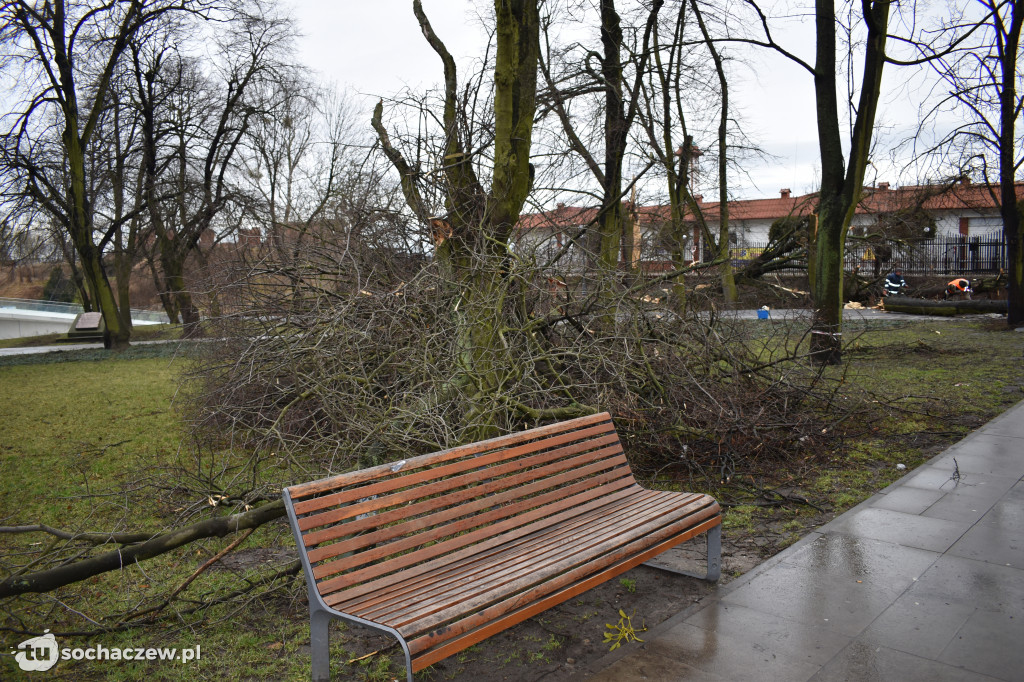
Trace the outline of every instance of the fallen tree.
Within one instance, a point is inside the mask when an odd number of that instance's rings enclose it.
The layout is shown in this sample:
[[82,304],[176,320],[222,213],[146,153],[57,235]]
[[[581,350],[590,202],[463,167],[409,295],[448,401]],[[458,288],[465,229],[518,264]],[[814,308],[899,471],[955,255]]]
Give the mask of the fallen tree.
[[1007,300],[937,300],[923,299],[899,296],[890,296],[883,299],[883,308],[888,311],[912,314],[947,316],[967,314],[1000,313],[1005,314],[1007,310]]

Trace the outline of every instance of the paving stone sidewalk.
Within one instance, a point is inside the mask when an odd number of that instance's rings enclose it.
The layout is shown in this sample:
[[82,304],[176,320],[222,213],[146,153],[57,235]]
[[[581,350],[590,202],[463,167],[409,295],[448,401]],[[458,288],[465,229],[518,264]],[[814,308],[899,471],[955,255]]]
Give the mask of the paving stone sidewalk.
[[578,677],[592,682],[673,681],[849,681],[1024,680],[1024,401],[892,485],[718,591],[710,598],[644,634],[645,643],[603,658]]

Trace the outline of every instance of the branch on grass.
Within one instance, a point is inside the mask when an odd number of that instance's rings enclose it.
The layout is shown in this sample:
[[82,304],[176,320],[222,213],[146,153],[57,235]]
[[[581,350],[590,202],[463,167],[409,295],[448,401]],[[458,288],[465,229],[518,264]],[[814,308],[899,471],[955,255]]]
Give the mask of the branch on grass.
[[116,533],[90,532],[78,533],[61,530],[42,524],[19,526],[0,526],[0,534],[7,533],[12,534],[34,532],[44,532],[65,540],[74,541],[83,541],[98,545],[112,542],[124,545],[146,542],[157,535],[153,533]]
[[138,618],[148,614],[157,612],[169,605],[174,598],[185,589],[201,574],[211,566],[219,561],[230,552],[236,548],[254,532],[255,528],[250,528],[238,538],[203,564],[165,598],[160,604],[133,615],[133,618]]
[[782,493],[777,490],[765,488],[736,479],[732,484],[738,487],[747,489],[755,493],[757,498],[761,498],[760,501],[751,501],[739,503],[731,503],[725,502],[720,504],[727,507],[742,506],[771,507],[781,506],[791,503],[801,504],[811,507],[820,512],[826,511],[803,496]]
[[131,564],[150,559],[197,540],[213,537],[223,537],[227,534],[258,527],[285,515],[283,500],[278,500],[243,513],[210,519],[194,525],[152,537],[145,542],[114,550],[101,555],[70,563],[51,569],[21,576],[10,577],[0,582],[0,598],[32,592],[46,592],[107,572],[121,569]]
[[[262,585],[269,585],[281,579],[298,575],[301,570],[301,561],[297,559],[284,566],[281,570],[269,576],[256,580],[247,579],[247,585],[217,598],[199,603],[186,609],[176,609],[171,617],[178,619],[182,616],[192,614],[219,604],[234,600],[251,592]],[[53,631],[54,637],[93,637],[104,634],[129,630],[141,626],[136,613],[124,615],[115,625],[103,626],[96,630]],[[43,636],[43,632],[22,627],[10,627],[0,626],[0,632],[23,636]],[[154,622],[152,617],[145,622]]]

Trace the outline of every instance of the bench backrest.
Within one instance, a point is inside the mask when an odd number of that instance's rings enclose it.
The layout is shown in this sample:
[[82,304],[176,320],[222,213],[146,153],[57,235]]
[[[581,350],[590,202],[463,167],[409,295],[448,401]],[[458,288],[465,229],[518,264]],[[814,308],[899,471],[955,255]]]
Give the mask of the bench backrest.
[[388,586],[389,578],[399,572],[406,578],[419,571],[424,575],[456,556],[481,551],[499,533],[529,532],[523,525],[600,505],[602,499],[636,486],[609,414],[602,413],[388,464],[336,476],[285,489],[285,499],[290,500],[319,592],[329,606]]

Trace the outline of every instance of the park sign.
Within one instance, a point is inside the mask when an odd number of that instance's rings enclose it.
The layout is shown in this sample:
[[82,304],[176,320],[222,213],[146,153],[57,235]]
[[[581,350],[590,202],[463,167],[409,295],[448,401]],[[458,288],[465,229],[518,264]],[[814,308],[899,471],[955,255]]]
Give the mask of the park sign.
[[101,312],[84,312],[77,315],[67,333],[67,341],[76,341],[80,342],[102,340],[105,330],[105,324]]

